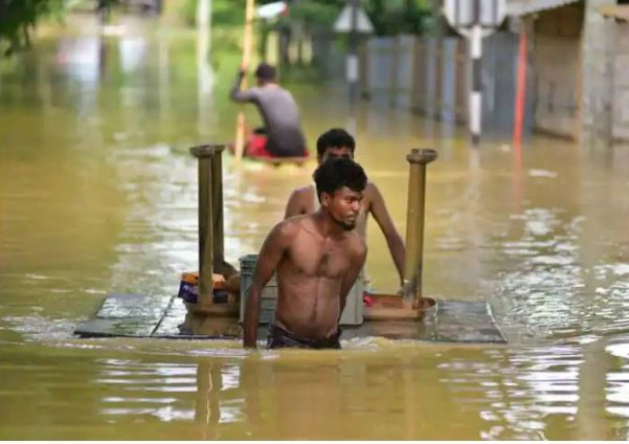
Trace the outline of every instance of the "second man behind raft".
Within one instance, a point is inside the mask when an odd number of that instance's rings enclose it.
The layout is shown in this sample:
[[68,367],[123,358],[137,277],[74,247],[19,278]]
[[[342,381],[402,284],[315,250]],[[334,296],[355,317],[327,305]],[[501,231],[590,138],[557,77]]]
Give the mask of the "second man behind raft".
[[[382,230],[392,257],[399,275],[401,289],[404,283],[404,271],[405,249],[404,243],[393,223],[388,211],[383,197],[376,185],[372,182],[368,182],[364,191],[362,204],[357,223],[356,230],[360,237],[366,241],[366,228],[368,214],[372,215]],[[335,128],[322,134],[317,141],[317,157],[319,164],[333,158],[347,158],[353,160],[356,147],[354,138],[343,129]],[[316,212],[319,206],[316,188],[314,184],[294,189],[286,205],[284,220],[295,216],[309,214]]]

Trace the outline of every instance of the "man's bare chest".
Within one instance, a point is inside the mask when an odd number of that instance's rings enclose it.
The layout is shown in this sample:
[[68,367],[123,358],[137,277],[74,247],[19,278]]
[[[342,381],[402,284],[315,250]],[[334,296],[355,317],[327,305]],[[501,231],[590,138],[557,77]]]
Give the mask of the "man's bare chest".
[[350,258],[347,246],[345,242],[334,242],[327,240],[321,241],[295,242],[289,249],[287,253],[289,262],[294,273],[307,277],[323,277],[331,279],[335,279],[343,276],[349,267],[350,263]]

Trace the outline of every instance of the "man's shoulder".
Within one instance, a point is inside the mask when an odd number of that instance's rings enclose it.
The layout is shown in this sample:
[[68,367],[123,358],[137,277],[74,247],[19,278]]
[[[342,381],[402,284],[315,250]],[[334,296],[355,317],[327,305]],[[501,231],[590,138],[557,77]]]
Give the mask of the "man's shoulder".
[[372,182],[368,181],[363,192],[363,204],[369,207],[374,200],[381,194],[377,186]]
[[294,188],[292,192],[290,198],[300,200],[298,201],[309,199],[312,197],[313,187],[312,185],[308,185],[306,186]]
[[311,194],[313,190],[313,186],[311,185],[305,185],[307,186],[298,187],[293,190],[292,194],[296,196],[302,197],[303,196],[307,196]]
[[273,91],[273,94],[283,96],[289,100],[295,102],[295,99],[293,95],[290,91],[283,87],[279,85],[275,85],[271,90]]
[[281,85],[277,83],[274,84],[274,85],[269,88],[269,89],[273,89],[277,91],[282,91],[280,92],[285,93],[292,96],[291,92],[287,89],[285,88]]
[[367,250],[367,246],[365,240],[358,234],[356,230],[352,230],[346,234],[347,249],[354,255],[361,256],[365,254]]
[[301,220],[303,217],[303,215],[298,215],[286,219],[278,223],[277,225],[282,231],[289,232],[291,231],[299,228],[301,224]]
[[269,85],[253,87],[252,89],[256,89],[261,92],[265,93],[276,94],[281,94],[290,95],[292,98],[292,94],[286,89],[279,85],[275,84],[273,85]]
[[284,220],[278,223],[274,226],[273,231],[275,233],[276,239],[280,240],[285,240],[291,242],[296,236],[300,230],[300,224],[298,220],[301,216],[296,216]]
[[250,96],[255,97],[259,97],[262,93],[263,95],[263,89],[257,86],[254,86],[247,89],[247,92]]
[[365,187],[364,194],[370,197],[372,197],[380,193],[380,192],[377,186],[374,182],[370,181],[368,181]]
[[289,236],[294,236],[302,229],[305,224],[308,224],[309,220],[309,215],[297,215],[284,220],[284,221],[277,223],[276,227],[282,235]]
[[380,190],[377,185],[373,182],[369,181],[367,184],[363,193],[363,198],[365,202],[370,207],[374,202],[379,201],[384,204],[384,199],[382,194]]

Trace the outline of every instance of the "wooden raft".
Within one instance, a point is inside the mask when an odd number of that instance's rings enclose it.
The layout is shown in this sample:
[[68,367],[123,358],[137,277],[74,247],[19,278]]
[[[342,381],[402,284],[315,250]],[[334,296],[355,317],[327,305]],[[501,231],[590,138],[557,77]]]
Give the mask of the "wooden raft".
[[[73,332],[83,338],[97,337],[130,337],[182,339],[239,339],[243,331],[236,317],[207,317],[202,324],[202,335],[182,330],[187,311],[183,302],[175,297],[160,297],[144,295],[112,294],[106,297],[94,317],[78,325]],[[367,320],[360,326],[343,328],[342,339],[377,336],[397,340],[412,340],[430,342],[469,343],[507,343],[496,325],[487,302],[449,301],[437,301],[435,306],[424,313],[422,320],[401,319],[397,320]],[[259,338],[265,338],[269,327],[262,325],[259,330]],[[369,308],[365,314],[369,319]]]

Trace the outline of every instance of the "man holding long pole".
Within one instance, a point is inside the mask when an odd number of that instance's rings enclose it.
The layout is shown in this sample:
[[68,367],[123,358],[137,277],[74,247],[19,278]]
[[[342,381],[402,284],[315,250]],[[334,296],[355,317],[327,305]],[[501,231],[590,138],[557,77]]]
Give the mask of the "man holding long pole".
[[254,74],[258,85],[247,90],[245,77],[251,57],[252,36],[253,0],[248,0],[242,65],[230,93],[231,100],[242,103],[248,102],[255,104],[261,115],[264,126],[255,130],[246,141],[245,131],[244,112],[240,111],[237,120],[237,130],[235,148],[236,159],[240,160],[244,154],[250,157],[304,157],[308,155],[304,136],[301,129],[300,116],[297,105],[291,93],[279,85],[275,67],[263,62],[259,64]]
[[256,105],[262,117],[264,126],[255,130],[249,139],[247,144],[246,155],[253,158],[258,157],[303,157],[307,156],[305,140],[301,130],[300,117],[297,105],[291,94],[277,83],[275,67],[263,62],[258,67],[255,72],[258,85],[245,91],[240,88],[246,70],[242,67],[230,94],[232,100],[238,102],[249,102]]

